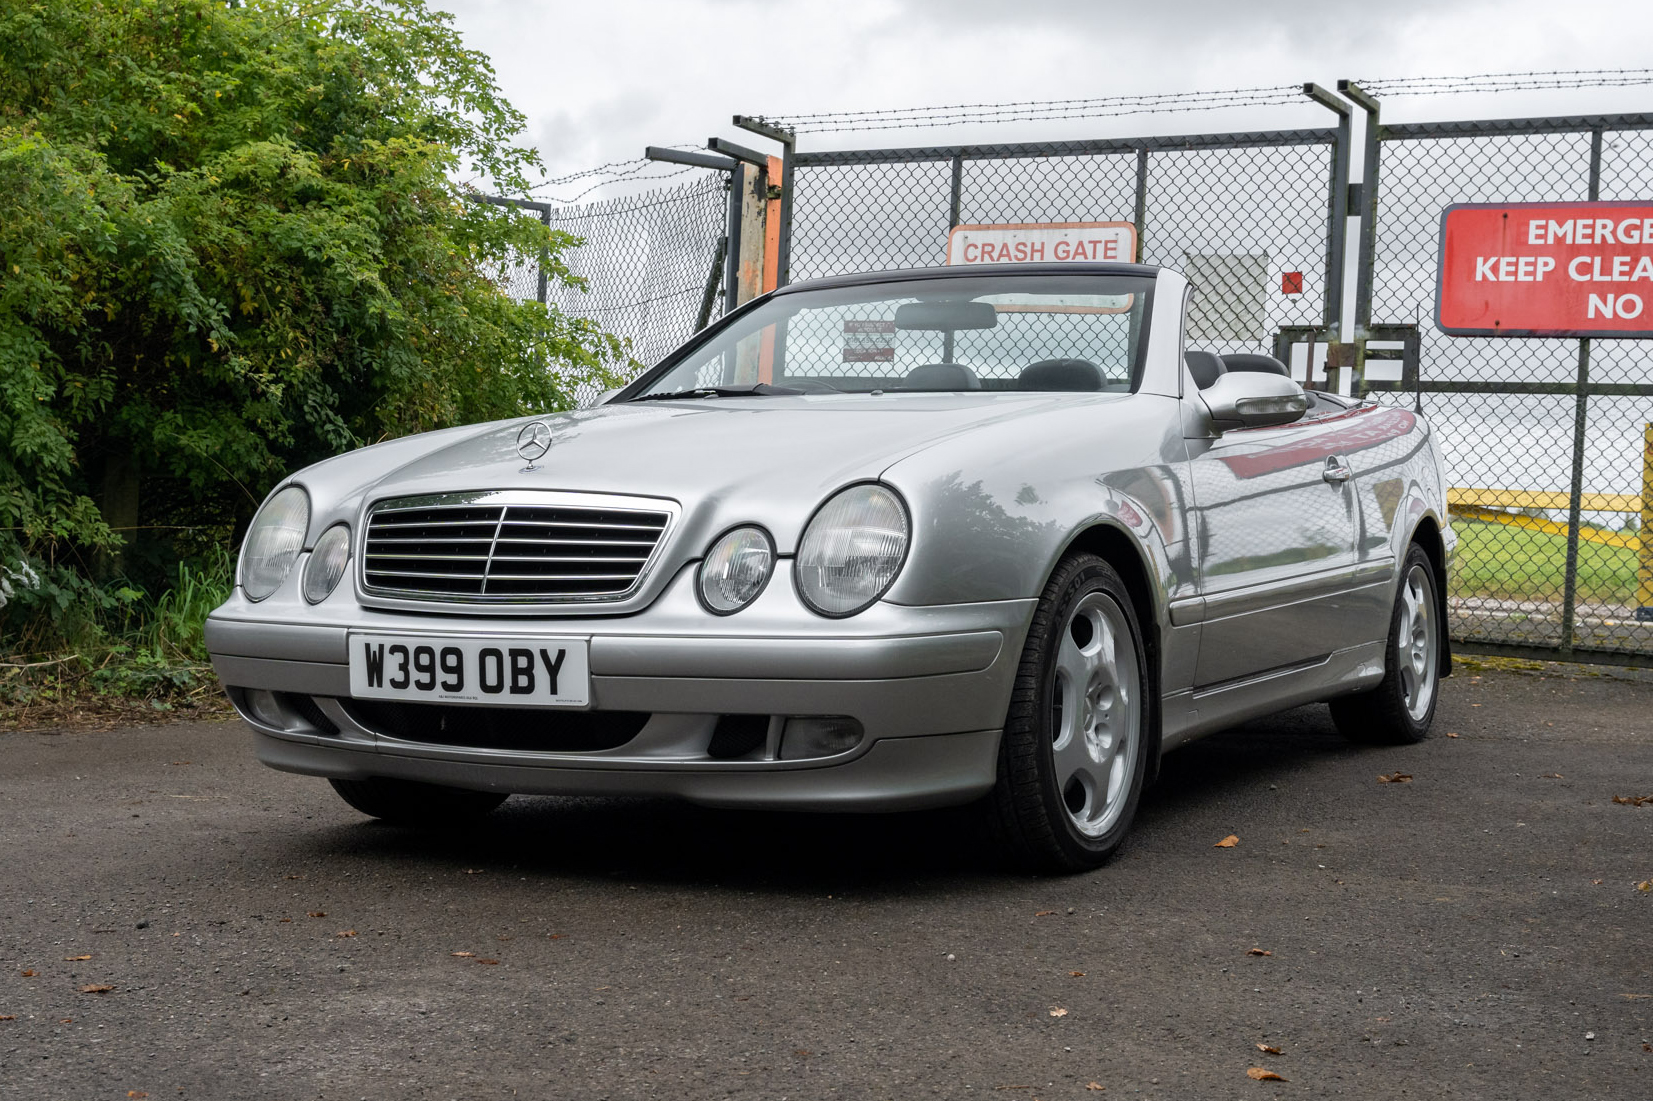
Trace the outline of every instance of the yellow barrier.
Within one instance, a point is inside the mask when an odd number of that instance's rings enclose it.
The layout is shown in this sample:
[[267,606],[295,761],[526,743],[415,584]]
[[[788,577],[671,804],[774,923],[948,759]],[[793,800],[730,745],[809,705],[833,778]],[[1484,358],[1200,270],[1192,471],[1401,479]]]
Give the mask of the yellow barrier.
[[1638,566],[1638,581],[1635,616],[1638,621],[1653,621],[1653,422],[1644,425],[1644,455],[1642,493],[1640,504],[1640,531],[1642,542]]
[[[1449,505],[1449,511],[1454,516],[1482,522],[1493,523],[1565,537],[1568,533],[1568,524],[1538,517],[1461,505]],[[1581,526],[1578,537],[1581,541],[1622,548],[1637,549],[1643,544],[1639,533],[1628,533]]]
[[[1483,509],[1506,508],[1534,508],[1552,510],[1567,510],[1570,506],[1569,493],[1562,491],[1538,491],[1454,487],[1447,490],[1448,505]],[[1581,495],[1581,510],[1588,512],[1638,512],[1642,510],[1642,498],[1632,494],[1585,493]]]

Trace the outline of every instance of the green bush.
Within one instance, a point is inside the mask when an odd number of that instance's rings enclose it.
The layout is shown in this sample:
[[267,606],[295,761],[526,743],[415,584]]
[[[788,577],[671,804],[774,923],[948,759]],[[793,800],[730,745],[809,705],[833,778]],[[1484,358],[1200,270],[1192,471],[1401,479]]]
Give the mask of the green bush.
[[541,259],[552,281],[575,285],[560,257],[579,242],[518,211],[468,201],[467,178],[506,194],[526,194],[537,155],[515,143],[525,120],[501,96],[486,57],[465,48],[448,17],[412,0],[12,0],[0,12],[0,315],[0,567],[13,575],[0,610],[0,654],[113,644],[168,658],[199,657],[198,616],[225,573],[224,551],[283,472],[370,441],[444,426],[567,407],[577,385],[611,385],[627,354],[622,343],[588,323],[504,294],[493,275],[529,255]]

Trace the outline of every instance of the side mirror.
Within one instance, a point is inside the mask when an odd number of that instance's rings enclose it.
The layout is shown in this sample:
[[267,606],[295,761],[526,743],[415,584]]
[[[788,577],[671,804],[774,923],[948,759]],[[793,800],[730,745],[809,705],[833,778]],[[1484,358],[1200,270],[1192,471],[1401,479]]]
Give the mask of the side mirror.
[[1213,427],[1220,432],[1227,429],[1263,427],[1287,424],[1301,419],[1307,411],[1308,399],[1302,387],[1295,381],[1277,374],[1256,372],[1233,372],[1219,376],[1211,386],[1197,392],[1209,410]]

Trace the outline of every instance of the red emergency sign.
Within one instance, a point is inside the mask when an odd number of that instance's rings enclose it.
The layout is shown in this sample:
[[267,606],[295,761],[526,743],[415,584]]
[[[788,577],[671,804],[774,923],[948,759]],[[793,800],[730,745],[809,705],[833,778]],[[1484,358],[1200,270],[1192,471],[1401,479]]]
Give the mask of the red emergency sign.
[[1448,207],[1442,214],[1436,321],[1448,335],[1528,337],[1653,337],[1653,202],[1560,202],[1550,203],[1460,204]]

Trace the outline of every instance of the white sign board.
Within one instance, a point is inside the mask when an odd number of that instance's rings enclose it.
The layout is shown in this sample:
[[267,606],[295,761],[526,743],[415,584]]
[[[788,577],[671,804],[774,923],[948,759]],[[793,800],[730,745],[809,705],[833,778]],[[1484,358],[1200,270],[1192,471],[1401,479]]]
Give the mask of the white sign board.
[[1126,222],[1054,223],[979,225],[960,225],[952,229],[949,236],[947,264],[951,266],[1004,263],[1057,263],[1134,262],[1136,258],[1136,232],[1134,224]]
[[[989,264],[1135,262],[1137,233],[1133,222],[1074,222],[1018,224],[960,225],[950,230],[947,265],[965,267]],[[1005,294],[992,297],[998,312],[1069,313],[1121,313],[1131,309],[1134,295],[1028,296]]]

